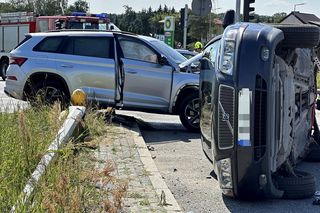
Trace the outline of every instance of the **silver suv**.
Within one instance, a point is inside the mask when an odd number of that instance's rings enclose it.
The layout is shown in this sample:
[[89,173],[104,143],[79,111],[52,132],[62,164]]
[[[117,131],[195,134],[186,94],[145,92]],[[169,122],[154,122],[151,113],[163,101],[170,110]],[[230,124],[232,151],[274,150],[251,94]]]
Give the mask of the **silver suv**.
[[190,67],[183,67],[178,65],[186,61],[185,57],[159,40],[149,37],[120,32],[75,32],[67,31],[63,32],[55,32],[28,34],[23,42],[11,52],[5,89],[6,94],[15,98],[25,100],[30,100],[40,94],[47,102],[59,100],[66,103],[75,89],[80,88],[86,92],[89,101],[97,103],[101,106],[106,105],[124,109],[171,114],[178,114],[184,126],[191,131],[197,131],[199,127],[199,101],[198,97],[199,81],[199,75],[190,71]]

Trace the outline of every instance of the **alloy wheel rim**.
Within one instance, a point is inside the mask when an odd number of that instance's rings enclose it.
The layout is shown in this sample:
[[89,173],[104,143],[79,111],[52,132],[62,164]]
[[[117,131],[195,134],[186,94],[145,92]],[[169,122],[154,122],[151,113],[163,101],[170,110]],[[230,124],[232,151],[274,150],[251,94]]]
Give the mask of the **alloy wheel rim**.
[[188,104],[185,109],[185,117],[189,125],[190,125],[195,128],[199,128],[200,123],[199,108],[199,98],[198,98],[191,100]]
[[63,93],[61,91],[54,87],[51,87],[47,86],[37,91],[36,96],[36,97],[40,103],[42,103],[48,105],[54,104],[56,102],[60,102],[62,105],[64,101]]

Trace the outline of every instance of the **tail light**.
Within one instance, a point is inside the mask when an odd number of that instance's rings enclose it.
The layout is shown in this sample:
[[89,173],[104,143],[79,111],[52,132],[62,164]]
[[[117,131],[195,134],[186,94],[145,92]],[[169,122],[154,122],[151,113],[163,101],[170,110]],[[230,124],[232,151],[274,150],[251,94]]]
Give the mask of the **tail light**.
[[27,59],[28,58],[20,57],[11,57],[10,60],[10,64],[16,64],[20,67],[24,64]]

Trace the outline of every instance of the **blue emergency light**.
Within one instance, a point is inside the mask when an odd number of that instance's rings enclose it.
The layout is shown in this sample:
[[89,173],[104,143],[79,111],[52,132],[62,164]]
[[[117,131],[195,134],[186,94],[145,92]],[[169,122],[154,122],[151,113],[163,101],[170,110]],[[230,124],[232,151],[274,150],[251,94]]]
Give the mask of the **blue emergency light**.
[[71,15],[74,16],[86,16],[87,14],[83,12],[72,12]]
[[108,19],[108,15],[106,13],[96,14],[89,14],[82,12],[72,12],[71,15],[74,16],[85,16],[96,17],[100,19],[104,20]]

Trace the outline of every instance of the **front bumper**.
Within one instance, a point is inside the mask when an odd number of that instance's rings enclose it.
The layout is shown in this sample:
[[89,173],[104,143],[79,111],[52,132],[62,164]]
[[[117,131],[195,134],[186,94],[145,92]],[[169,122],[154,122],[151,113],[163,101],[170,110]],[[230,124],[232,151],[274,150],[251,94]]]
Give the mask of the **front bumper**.
[[[219,179],[222,190],[225,194],[240,198],[271,197],[281,197],[282,193],[276,190],[272,180],[272,176],[270,168],[270,155],[266,155],[271,144],[267,142],[267,133],[270,127],[267,126],[268,115],[267,104],[267,92],[259,90],[258,88],[251,90],[248,88],[237,90],[223,84],[219,84],[218,95],[217,97],[221,97],[221,93],[225,95],[225,100],[218,98],[218,103],[215,108],[217,109],[215,113],[216,117],[215,124],[217,127],[215,132],[216,138],[213,151],[216,164],[223,159],[230,159],[232,185],[232,189],[223,187],[222,178]],[[217,177],[222,177],[218,174],[226,173],[216,166]],[[261,82],[259,78],[256,82]]]
[[[283,38],[282,32],[270,27],[266,27],[262,25],[250,25],[246,29],[240,42],[237,51],[234,68],[233,76],[225,75],[218,71],[216,72],[212,83],[213,87],[212,94],[212,108],[213,118],[212,131],[213,139],[212,144],[213,160],[216,165],[222,159],[230,159],[231,163],[232,188],[232,192],[221,185],[222,191],[239,198],[254,198],[259,197],[278,198],[282,197],[283,192],[278,190],[273,183],[271,168],[271,148],[275,143],[275,134],[274,127],[276,116],[275,117],[274,103],[273,68],[274,53],[277,46]],[[261,50],[266,47],[272,55],[266,60],[262,60]],[[215,165],[217,175],[222,171]]]

